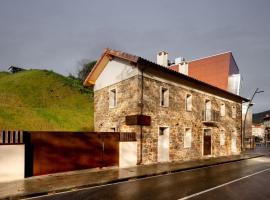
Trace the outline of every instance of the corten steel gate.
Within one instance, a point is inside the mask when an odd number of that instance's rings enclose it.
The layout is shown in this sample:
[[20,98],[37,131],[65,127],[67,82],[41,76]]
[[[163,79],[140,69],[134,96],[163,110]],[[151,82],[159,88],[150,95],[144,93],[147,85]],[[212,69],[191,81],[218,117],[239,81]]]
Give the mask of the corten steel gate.
[[[24,135],[26,147],[26,177],[38,175],[68,171],[98,167],[113,166],[119,166],[119,141],[123,138],[122,133],[114,132],[41,132],[24,132]],[[135,139],[135,133],[126,133],[127,136],[131,135],[130,139]]]

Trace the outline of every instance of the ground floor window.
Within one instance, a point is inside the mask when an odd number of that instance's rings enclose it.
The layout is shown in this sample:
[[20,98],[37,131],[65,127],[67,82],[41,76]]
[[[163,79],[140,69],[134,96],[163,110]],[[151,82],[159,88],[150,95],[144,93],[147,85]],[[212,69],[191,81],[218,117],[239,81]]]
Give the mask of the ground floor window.
[[185,129],[184,138],[184,148],[191,148],[192,139],[191,128],[187,128]]
[[220,146],[221,146],[225,145],[225,132],[226,131],[222,130],[220,132]]

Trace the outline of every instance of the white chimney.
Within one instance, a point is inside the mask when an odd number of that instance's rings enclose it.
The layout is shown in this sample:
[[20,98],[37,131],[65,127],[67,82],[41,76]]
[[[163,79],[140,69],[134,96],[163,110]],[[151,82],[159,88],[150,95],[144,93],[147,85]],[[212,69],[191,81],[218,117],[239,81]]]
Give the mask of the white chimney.
[[162,51],[158,53],[157,56],[157,64],[161,65],[165,67],[168,67],[168,53],[164,51]]

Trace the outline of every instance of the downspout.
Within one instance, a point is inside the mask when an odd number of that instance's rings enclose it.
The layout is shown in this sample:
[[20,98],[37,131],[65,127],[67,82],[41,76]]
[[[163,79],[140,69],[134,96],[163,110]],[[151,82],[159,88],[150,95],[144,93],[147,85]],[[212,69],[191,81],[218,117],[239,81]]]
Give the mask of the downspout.
[[243,131],[243,102],[242,100],[241,107],[241,152],[243,152],[244,141],[244,137],[242,136],[244,136]]
[[[143,111],[144,103],[143,104],[144,96],[144,70],[147,68],[143,68],[142,70],[141,68],[141,90],[140,105],[140,113],[141,117],[143,115]],[[143,125],[140,125],[140,161],[138,163],[139,165],[142,164],[143,156],[142,149],[143,151]]]

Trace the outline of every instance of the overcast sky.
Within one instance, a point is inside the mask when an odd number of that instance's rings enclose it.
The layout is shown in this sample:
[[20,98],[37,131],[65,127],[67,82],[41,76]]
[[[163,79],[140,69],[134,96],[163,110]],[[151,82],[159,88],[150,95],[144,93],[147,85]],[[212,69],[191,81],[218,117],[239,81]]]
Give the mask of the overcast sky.
[[255,97],[255,112],[270,109],[270,75],[270,28],[270,0],[177,0],[173,1],[165,0],[140,0],[132,1],[125,0],[107,1],[99,0],[95,1],[85,0],[0,0],[0,71],[5,70],[11,65],[29,68],[51,69],[65,75],[75,72],[80,62],[85,59],[94,60],[100,56],[104,48],[108,47],[132,53],[155,61],[157,52],[161,50],[167,51],[171,60],[178,56],[182,56],[189,60],[228,51],[232,51],[239,67],[243,78],[242,96],[250,98],[257,86],[265,92]]

